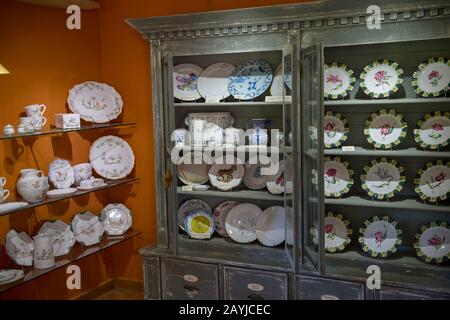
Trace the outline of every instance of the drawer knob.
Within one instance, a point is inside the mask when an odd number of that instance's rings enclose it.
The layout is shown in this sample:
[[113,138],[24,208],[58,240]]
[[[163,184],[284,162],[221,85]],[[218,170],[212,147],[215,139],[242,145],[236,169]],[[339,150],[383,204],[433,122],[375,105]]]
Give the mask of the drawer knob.
[[264,286],[261,285],[256,283],[248,283],[247,286],[248,289],[252,291],[259,292],[263,291],[264,290]]
[[340,300],[337,296],[328,294],[323,294],[325,295],[321,295],[321,300]]
[[183,276],[183,279],[188,282],[193,283],[198,282],[198,277],[194,276],[196,275],[187,274]]
[[189,298],[193,298],[199,294],[199,289],[196,287],[192,285],[185,285],[183,288],[185,289],[186,293]]

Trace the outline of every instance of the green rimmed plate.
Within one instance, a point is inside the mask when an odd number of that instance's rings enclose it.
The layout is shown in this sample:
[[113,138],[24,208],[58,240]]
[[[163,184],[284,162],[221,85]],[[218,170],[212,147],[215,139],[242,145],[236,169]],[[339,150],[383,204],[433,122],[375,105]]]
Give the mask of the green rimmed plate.
[[392,109],[381,109],[377,112],[373,113],[366,122],[364,132],[368,142],[378,149],[390,149],[400,144],[407,134],[407,124],[402,114]]
[[325,248],[327,252],[333,253],[342,251],[349,245],[351,241],[350,236],[352,235],[353,231],[350,226],[350,222],[344,218],[342,214],[336,214],[332,212],[328,212],[326,217],[324,221],[325,241]]
[[324,140],[325,148],[337,148],[343,144],[348,138],[349,133],[349,129],[347,121],[341,114],[328,111],[325,113],[324,120]]
[[325,157],[324,170],[324,192],[326,197],[333,197],[337,198],[342,196],[349,192],[354,182],[353,175],[354,173],[347,161],[341,161],[341,158],[337,157],[332,158],[328,157]]
[[386,59],[372,61],[372,63],[364,67],[364,69],[360,76],[361,81],[360,86],[365,93],[373,98],[386,98],[398,91],[403,82],[403,78],[402,77],[403,71],[396,62]]
[[445,162],[442,160],[428,162],[425,167],[420,169],[414,181],[415,187],[415,191],[422,200],[433,202],[444,201],[450,197],[450,162]]
[[396,253],[398,248],[402,242],[402,231],[395,220],[387,216],[374,216],[364,222],[363,227],[359,228],[360,237],[358,239],[364,252],[369,256],[379,258],[386,258]]
[[331,100],[341,99],[345,97],[350,94],[354,87],[355,80],[354,71],[344,64],[335,62],[328,64],[324,65],[324,97]]
[[412,85],[418,95],[422,97],[436,97],[445,95],[450,86],[450,60],[443,57],[432,57],[418,66],[418,70],[413,74]]
[[418,121],[415,129],[414,130],[414,138],[417,143],[424,149],[436,150],[442,149],[450,143],[450,112],[440,112],[438,111],[430,114],[426,114],[423,118]]
[[423,261],[427,263],[438,264],[442,263],[450,259],[450,229],[448,224],[444,221],[440,222],[434,221],[427,224],[423,225],[415,235],[414,247],[415,247],[417,256]]
[[368,165],[364,166],[363,170],[364,174],[361,176],[362,188],[370,197],[380,200],[385,200],[394,197],[396,193],[401,191],[405,183],[405,178],[404,169],[396,160],[388,159],[383,157],[381,158],[372,160]]

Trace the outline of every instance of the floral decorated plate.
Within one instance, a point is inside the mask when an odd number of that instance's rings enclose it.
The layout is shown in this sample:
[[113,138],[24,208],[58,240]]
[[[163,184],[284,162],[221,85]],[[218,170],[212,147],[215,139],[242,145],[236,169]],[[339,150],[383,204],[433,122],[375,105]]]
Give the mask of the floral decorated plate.
[[422,119],[418,121],[416,128],[414,130],[414,136],[415,140],[422,148],[427,149],[434,150],[438,150],[450,144],[450,112],[435,112],[431,114],[426,114]]
[[[245,166],[245,174],[243,180],[244,185],[250,189],[254,190],[258,190],[262,189],[266,186],[266,182],[271,178],[273,174],[269,175],[271,164],[271,158],[262,154],[260,154],[249,158]],[[272,173],[276,174],[276,171]]]
[[396,253],[398,248],[402,242],[402,231],[399,227],[396,221],[387,216],[374,216],[364,222],[364,226],[359,229],[360,236],[359,241],[364,252],[368,255],[372,257],[386,258]]
[[270,177],[266,183],[266,186],[268,190],[271,194],[280,194],[284,193],[285,189],[285,185],[286,185],[284,176],[285,168],[284,170],[285,165],[285,161],[284,160],[280,160],[278,164],[278,172]]
[[284,93],[285,89],[284,88],[284,83],[282,65],[280,64],[275,71],[272,83],[270,88],[270,92],[271,96],[277,96],[282,97]]
[[342,251],[349,245],[351,241],[350,236],[352,235],[353,231],[350,226],[350,222],[344,218],[342,214],[335,214],[329,211],[326,216],[324,221],[325,239],[325,247],[326,251],[332,253]]
[[285,232],[286,224],[286,216],[284,207],[278,206],[273,206],[264,210],[258,217],[256,223],[256,234],[259,242],[265,246],[273,247],[278,245],[285,241],[286,231]]
[[106,179],[115,180],[125,178],[133,170],[135,163],[135,156],[129,144],[121,138],[116,136],[109,135],[100,138],[95,141],[92,146],[89,153],[89,160],[94,170],[102,177]]
[[191,238],[198,239],[210,239],[215,229],[215,224],[214,219],[210,213],[204,210],[199,209],[193,211],[188,214],[185,220],[185,229]]
[[109,204],[101,210],[100,220],[106,233],[111,236],[118,236],[122,235],[128,231],[132,224],[132,220],[131,211],[127,207],[120,203],[113,204]]
[[75,173],[73,168],[67,160],[60,159],[56,159],[50,163],[49,168],[49,179],[52,183],[57,189],[68,189],[74,184],[75,180]]
[[236,67],[228,63],[216,63],[211,65],[204,69],[200,76],[198,80],[197,88],[200,95],[207,101],[219,101],[226,98],[231,95],[228,89],[228,78],[235,68]]
[[365,93],[373,98],[386,98],[398,91],[403,82],[402,73],[403,75],[403,70],[399,67],[397,63],[386,59],[381,60],[376,60],[370,64],[364,67],[364,71],[360,75],[361,82],[360,86]]
[[341,63],[333,62],[324,66],[324,97],[332,100],[341,99],[345,97],[350,94],[354,87],[355,79],[354,72],[346,65]]
[[396,193],[401,191],[405,182],[404,166],[399,165],[397,161],[382,157],[379,159],[373,160],[363,168],[363,175],[361,176],[362,188],[370,197],[380,200],[388,199],[394,197]]
[[450,229],[446,221],[438,222],[433,222],[421,226],[420,230],[416,233],[414,247],[415,247],[417,256],[426,263],[433,263],[437,264],[442,263],[450,259]]
[[426,200],[432,202],[444,201],[450,197],[450,162],[445,162],[441,160],[428,162],[424,168],[420,169],[414,181],[415,185],[415,191],[422,200]]
[[450,82],[450,60],[443,57],[434,57],[436,58],[431,58],[419,65],[418,70],[413,75],[412,85],[418,95],[422,97],[435,97],[444,95],[449,90]]
[[196,65],[188,63],[180,64],[173,67],[173,91],[175,98],[179,99],[183,101],[194,101],[202,98],[197,89],[198,80],[200,75],[203,71],[203,69]]
[[17,281],[24,277],[24,271],[22,270],[8,269],[1,269],[0,272],[0,285],[3,285]]
[[228,191],[240,185],[245,174],[245,167],[240,159],[236,158],[231,155],[225,155],[227,156],[217,158],[211,166],[208,173],[211,185],[222,191]]
[[347,121],[341,114],[328,111],[325,115],[324,120],[324,140],[325,148],[337,148],[343,144],[348,138],[349,133],[349,129]]
[[73,232],[77,241],[78,242],[85,246],[88,246],[96,244],[100,242],[102,238],[104,231],[103,227],[97,216],[89,212],[84,213],[75,215],[72,221],[71,226]]
[[95,123],[106,123],[117,118],[122,113],[123,102],[119,93],[112,87],[106,84],[90,81],[74,86],[69,92],[68,98],[67,100],[69,108],[73,113],[78,113],[83,120]]
[[407,131],[407,124],[404,119],[403,115],[394,110],[381,109],[378,112],[371,114],[370,118],[366,121],[364,132],[368,142],[378,149],[390,149],[400,144],[402,140],[406,137]]
[[249,243],[254,241],[257,239],[256,230],[256,225],[257,219],[262,212],[262,210],[257,206],[253,204],[249,203],[244,203],[238,205],[231,209],[227,216],[225,224],[226,230],[229,236],[235,241],[241,243]]
[[338,157],[330,158],[325,156],[324,171],[324,189],[326,197],[333,197],[337,198],[349,192],[354,183],[353,176],[353,171],[347,161],[343,161]]
[[273,76],[272,68],[266,61],[259,59],[252,59],[238,66],[229,77],[228,88],[229,92],[233,95],[234,98],[241,100],[251,100],[263,94],[268,89],[271,84]]
[[177,173],[180,180],[186,185],[196,185],[206,183],[209,179],[208,173],[210,168],[210,164],[204,163],[202,154],[192,153],[185,153],[181,159],[180,164],[177,164]]
[[197,210],[202,210],[211,213],[211,207],[204,201],[200,199],[189,199],[182,203],[178,209],[178,225],[183,231],[184,229],[186,216],[191,212]]
[[75,237],[68,224],[60,220],[57,220],[52,222],[48,221],[44,223],[38,233],[39,234],[44,234],[51,235],[53,239],[53,252],[55,257],[62,256],[68,254],[75,243],[76,242]]
[[215,224],[216,228],[215,229],[218,234],[224,237],[229,237],[226,231],[225,224],[226,218],[231,209],[240,204],[239,202],[230,200],[228,200],[219,204],[215,209],[213,215],[215,220]]

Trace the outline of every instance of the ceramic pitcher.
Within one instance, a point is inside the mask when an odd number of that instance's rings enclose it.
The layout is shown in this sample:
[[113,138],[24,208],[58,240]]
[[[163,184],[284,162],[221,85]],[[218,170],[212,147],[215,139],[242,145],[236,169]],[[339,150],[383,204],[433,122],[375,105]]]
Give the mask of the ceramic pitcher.
[[29,189],[34,188],[42,188],[46,187],[46,181],[48,186],[48,181],[46,177],[44,177],[44,175],[43,171],[35,169],[22,169],[21,171],[21,175],[17,183],[17,187],[18,189],[25,188]]
[[46,269],[51,268],[55,266],[55,260],[53,248],[53,239],[52,235],[46,234],[39,234],[33,237],[34,243],[34,267],[37,269]]

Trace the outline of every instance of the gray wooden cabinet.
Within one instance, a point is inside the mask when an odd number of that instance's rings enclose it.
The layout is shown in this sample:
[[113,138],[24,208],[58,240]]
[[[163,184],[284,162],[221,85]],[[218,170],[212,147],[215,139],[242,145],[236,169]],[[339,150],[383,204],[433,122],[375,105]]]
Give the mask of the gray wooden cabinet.
[[[435,220],[449,222],[450,207],[448,202],[436,206],[417,201],[413,182],[418,169],[431,160],[450,159],[450,149],[428,152],[421,151],[413,139],[413,129],[418,119],[432,111],[450,111],[450,97],[446,96],[426,99],[417,97],[412,86],[412,76],[418,65],[430,56],[450,56],[450,6],[446,0],[420,1],[410,0],[378,1],[380,28],[374,27],[373,13],[366,13],[371,1],[323,0],[312,3],[165,17],[130,19],[126,21],[150,42],[157,202],[157,246],[142,249],[146,295],[148,299],[381,299],[397,298],[420,299],[448,298],[450,291],[450,268],[448,264],[434,265],[422,262],[416,256],[413,244],[415,234],[421,225]],[[272,195],[265,191],[254,191],[241,187],[230,192],[185,190],[177,179],[176,167],[171,160],[174,144],[170,137],[173,130],[184,126],[184,119],[190,112],[224,111],[232,113],[236,127],[245,128],[251,118],[271,118],[272,128],[283,130],[285,145],[278,153],[283,159],[292,164],[284,173],[285,183],[293,186],[291,192],[281,196]],[[203,199],[213,208],[226,199],[253,203],[263,208],[275,205],[284,206],[286,213],[285,244],[275,247],[265,247],[256,243],[240,244],[216,235],[208,241],[190,239],[178,226],[177,208],[184,201],[191,198]],[[237,65],[251,58],[265,59],[274,70],[281,65],[283,76],[291,80],[281,100],[268,99],[268,92],[250,102],[230,98],[217,102],[200,100],[193,102],[180,101],[173,98],[173,66],[183,63],[194,63],[204,68],[215,62],[226,62]],[[400,194],[389,201],[376,201],[364,196],[359,177],[365,164],[381,156],[395,159],[405,167],[406,183]],[[387,215],[397,221],[402,228],[403,242],[395,256],[389,259],[375,259],[364,254],[358,242],[358,230],[366,219],[374,215]],[[409,129],[401,147],[390,150],[378,150],[370,146],[363,133],[365,120],[374,112],[384,107],[394,109],[404,114]],[[404,80],[400,90],[387,100],[370,99],[361,89],[358,77],[365,65],[382,58],[395,60],[404,70]],[[324,175],[324,160],[325,156],[338,156],[349,162],[355,173],[355,182],[349,194],[339,199],[326,198],[320,177]],[[346,64],[354,70],[357,80],[348,98],[339,100],[324,100],[324,64],[337,61]],[[329,211],[342,213],[351,223],[354,232],[351,245],[343,252],[330,254],[325,251],[325,214]],[[353,151],[323,148],[323,116],[326,111],[338,112],[348,119],[351,134],[345,145],[356,147]],[[368,268],[374,265],[380,267],[382,287],[374,292],[365,287]]]

